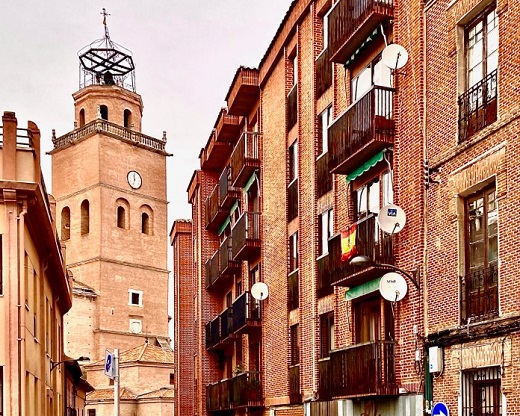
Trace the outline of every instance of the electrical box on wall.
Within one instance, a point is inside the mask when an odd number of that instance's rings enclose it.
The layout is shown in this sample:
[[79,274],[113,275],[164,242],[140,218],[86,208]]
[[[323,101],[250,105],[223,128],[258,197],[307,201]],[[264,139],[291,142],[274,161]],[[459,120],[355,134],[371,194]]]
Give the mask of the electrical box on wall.
[[442,372],[443,368],[443,359],[442,348],[437,346],[432,346],[434,347],[429,347],[429,372],[431,373]]

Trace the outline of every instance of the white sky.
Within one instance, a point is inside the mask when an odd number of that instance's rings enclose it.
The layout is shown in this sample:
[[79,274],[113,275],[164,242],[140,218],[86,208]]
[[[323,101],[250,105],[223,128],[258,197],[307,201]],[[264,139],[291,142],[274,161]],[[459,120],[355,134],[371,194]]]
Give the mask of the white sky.
[[[257,67],[290,5],[291,0],[92,0],[24,0],[3,2],[0,17],[0,112],[15,111],[20,127],[26,127],[27,120],[33,120],[41,130],[43,151],[52,150],[51,131],[54,127],[57,137],[73,129],[74,118],[72,94],[79,88],[79,63],[77,52],[85,46],[104,36],[101,11],[104,6],[111,15],[107,19],[111,40],[132,51],[135,63],[137,91],[144,101],[142,133],[161,138],[163,130],[167,131],[167,151],[175,156],[168,158],[168,199],[170,203],[168,227],[177,219],[191,217],[186,190],[193,171],[199,167],[199,151],[206,143],[237,68],[241,65]],[[50,156],[45,155],[42,163],[47,186],[51,190]]]

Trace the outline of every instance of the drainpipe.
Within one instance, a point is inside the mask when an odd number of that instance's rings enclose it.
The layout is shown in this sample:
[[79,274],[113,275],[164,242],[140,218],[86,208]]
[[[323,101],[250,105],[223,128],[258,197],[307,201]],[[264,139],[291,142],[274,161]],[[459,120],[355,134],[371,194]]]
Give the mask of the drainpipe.
[[19,375],[18,379],[19,401],[19,415],[23,415],[22,408],[25,402],[26,392],[25,378],[26,368],[26,348],[25,339],[26,315],[24,310],[25,302],[25,276],[24,272],[25,262],[25,250],[24,239],[25,223],[24,218],[27,211],[27,201],[23,201],[22,211],[16,217],[18,228],[17,242],[18,250],[18,280],[18,300],[17,304],[18,312],[18,332],[17,336],[18,344],[18,361]]

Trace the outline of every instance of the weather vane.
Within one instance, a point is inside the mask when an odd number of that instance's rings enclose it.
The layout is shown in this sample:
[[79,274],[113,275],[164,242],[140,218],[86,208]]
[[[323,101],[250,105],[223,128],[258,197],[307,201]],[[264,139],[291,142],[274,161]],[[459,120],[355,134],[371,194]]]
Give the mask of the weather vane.
[[105,37],[108,41],[110,39],[108,27],[106,21],[106,17],[111,15],[108,13],[107,13],[105,8],[102,8],[102,12],[100,14],[104,15],[103,16],[103,23],[105,30]]

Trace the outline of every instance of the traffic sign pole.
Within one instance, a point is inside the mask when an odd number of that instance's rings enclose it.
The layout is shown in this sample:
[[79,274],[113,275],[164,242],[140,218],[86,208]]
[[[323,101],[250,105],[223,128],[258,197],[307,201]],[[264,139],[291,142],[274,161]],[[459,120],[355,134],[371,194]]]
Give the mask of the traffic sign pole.
[[119,389],[120,391],[119,368],[119,356],[118,349],[116,348],[113,355],[114,359],[114,387],[114,416],[119,416],[120,394]]

